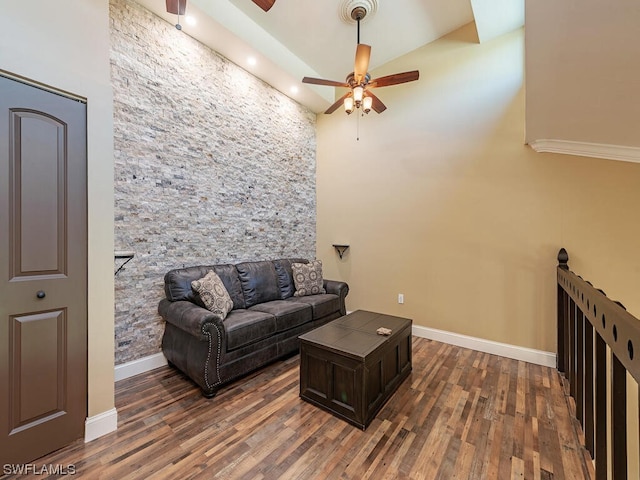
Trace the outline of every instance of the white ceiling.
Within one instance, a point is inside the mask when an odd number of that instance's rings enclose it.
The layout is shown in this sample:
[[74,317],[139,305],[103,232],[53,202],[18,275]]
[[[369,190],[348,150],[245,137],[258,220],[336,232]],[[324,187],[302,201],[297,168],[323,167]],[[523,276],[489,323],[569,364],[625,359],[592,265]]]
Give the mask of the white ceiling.
[[[370,71],[424,45],[474,20],[474,11],[478,22],[479,13],[484,12],[483,18],[504,17],[505,4],[522,6],[522,18],[517,20],[515,27],[509,25],[505,32],[523,24],[524,0],[416,0],[277,0],[269,12],[265,12],[250,0],[188,0],[186,14],[196,19],[196,25],[190,26],[182,19],[183,32],[197,39],[286,94],[317,112],[323,111],[334,101],[335,91],[330,87],[301,84],[302,76],[308,76],[343,81],[348,73],[352,72],[357,40],[357,25],[344,14],[354,2],[376,6],[376,11],[361,22],[360,41],[372,46]],[[165,0],[135,0],[174,25],[178,16],[165,13]],[[248,63],[249,56],[257,60],[255,66]]]
[[[341,14],[341,6],[347,2],[343,0],[278,0],[269,12],[264,12],[249,0],[229,0],[239,9],[311,67],[324,78],[342,81],[352,71],[357,39],[357,25],[353,20],[345,21]],[[473,15],[469,0],[379,0],[377,11],[361,22],[360,38],[361,42],[372,46],[371,65],[372,69],[436,39],[472,21]]]

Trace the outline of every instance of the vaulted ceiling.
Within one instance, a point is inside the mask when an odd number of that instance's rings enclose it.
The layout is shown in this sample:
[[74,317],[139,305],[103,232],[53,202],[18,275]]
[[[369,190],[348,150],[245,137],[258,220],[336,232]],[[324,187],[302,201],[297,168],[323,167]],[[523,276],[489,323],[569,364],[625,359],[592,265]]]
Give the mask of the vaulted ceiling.
[[[357,24],[348,16],[355,5],[363,5],[370,11],[360,25],[360,42],[372,45],[371,70],[424,45],[470,22],[475,21],[480,42],[522,26],[524,19],[524,0],[277,0],[269,12],[264,12],[250,0],[188,0],[186,15],[195,19],[195,25],[188,24],[184,18],[180,20],[184,32],[202,42],[286,94],[317,112],[323,111],[335,98],[334,88],[301,84],[303,75],[341,81],[352,71],[357,40]],[[145,7],[174,24],[178,21],[177,15],[166,14],[165,0],[136,0]]]

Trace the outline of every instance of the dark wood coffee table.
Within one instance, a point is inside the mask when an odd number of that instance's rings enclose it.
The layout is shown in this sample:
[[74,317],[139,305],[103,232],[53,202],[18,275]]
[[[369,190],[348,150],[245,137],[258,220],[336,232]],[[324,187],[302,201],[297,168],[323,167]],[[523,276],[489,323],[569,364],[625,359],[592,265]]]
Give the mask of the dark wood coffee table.
[[[359,427],[364,430],[406,377],[410,374],[412,368],[411,337],[411,319],[358,310],[300,336],[300,397],[305,400]],[[380,326],[392,330],[392,335],[384,336],[375,333]]]

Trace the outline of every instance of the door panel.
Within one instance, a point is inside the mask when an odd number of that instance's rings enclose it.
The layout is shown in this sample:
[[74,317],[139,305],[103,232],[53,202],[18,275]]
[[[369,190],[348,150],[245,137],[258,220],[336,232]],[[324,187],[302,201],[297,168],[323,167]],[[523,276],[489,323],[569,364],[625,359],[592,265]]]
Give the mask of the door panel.
[[65,140],[67,136],[66,125],[59,120],[39,112],[11,109],[9,123],[9,163],[12,216],[13,221],[10,226],[11,254],[14,269],[13,276],[21,276],[66,273],[66,261],[65,256],[66,232],[64,227],[66,222],[65,198],[67,173]]
[[0,76],[0,464],[30,462],[83,436],[87,409],[87,237],[86,203],[86,104],[42,89]]
[[66,321],[66,313],[64,310],[10,317],[10,386],[11,396],[10,401],[12,405],[9,428],[11,433],[26,429],[34,424],[43,422],[63,414],[66,401],[65,383],[66,345],[65,339]]

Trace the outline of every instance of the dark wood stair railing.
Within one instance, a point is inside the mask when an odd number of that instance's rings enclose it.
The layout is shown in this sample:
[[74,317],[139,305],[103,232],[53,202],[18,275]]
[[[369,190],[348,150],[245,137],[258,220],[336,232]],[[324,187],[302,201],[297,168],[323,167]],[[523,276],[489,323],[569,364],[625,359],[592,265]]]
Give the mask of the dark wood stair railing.
[[[567,379],[571,396],[575,399],[576,416],[584,431],[585,445],[595,462],[596,480],[606,480],[609,467],[608,448],[611,452],[611,471],[613,480],[627,479],[627,372],[640,384],[640,320],[628,313],[621,303],[608,298],[605,293],[569,270],[567,252],[563,247],[558,254],[557,281],[558,294],[557,349],[557,368]],[[611,396],[607,399],[607,345],[611,351]],[[611,446],[607,446],[607,433],[610,428]],[[611,425],[607,421],[607,411],[610,411]],[[634,452],[635,458],[640,452]]]

